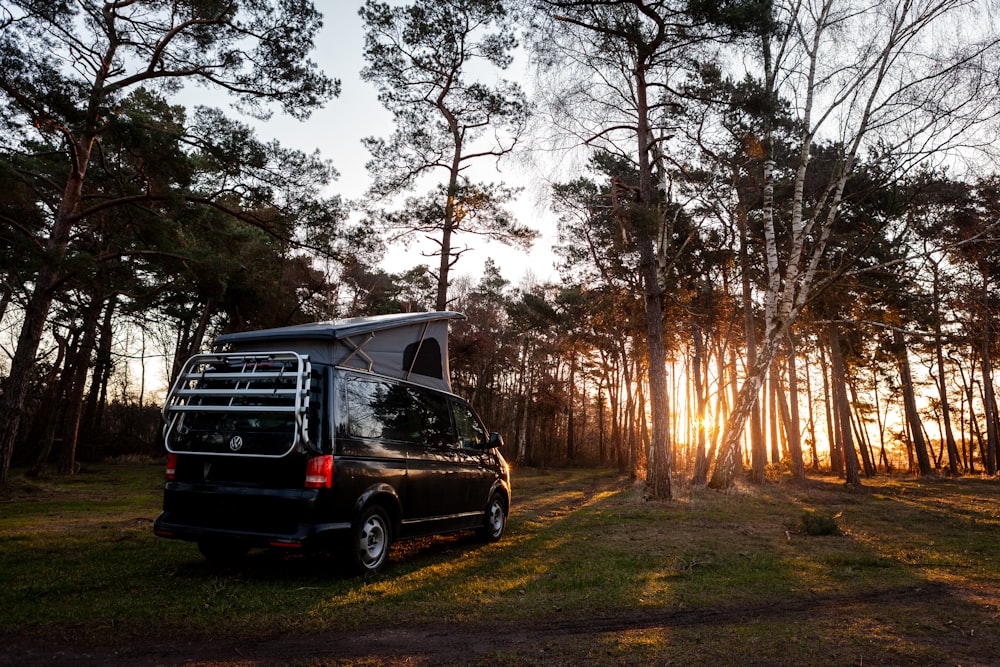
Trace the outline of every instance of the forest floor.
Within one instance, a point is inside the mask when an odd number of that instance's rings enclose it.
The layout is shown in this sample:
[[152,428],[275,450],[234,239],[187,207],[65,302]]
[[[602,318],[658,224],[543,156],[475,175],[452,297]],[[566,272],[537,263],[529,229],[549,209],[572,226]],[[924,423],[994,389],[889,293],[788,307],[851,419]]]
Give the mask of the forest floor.
[[[636,486],[606,471],[523,471],[507,537],[497,545],[481,547],[460,536],[400,542],[387,571],[372,580],[329,575],[332,560],[324,556],[298,558],[262,553],[236,572],[218,572],[203,564],[186,544],[150,539],[146,517],[133,517],[128,528],[105,515],[104,524],[116,537],[125,572],[105,579],[87,567],[107,554],[98,545],[74,561],[78,521],[69,510],[41,506],[73,494],[49,489],[0,499],[0,581],[11,576],[0,595],[0,665],[178,665],[201,666],[282,665],[839,665],[1000,665],[1000,484],[995,480],[881,480],[859,493],[827,478],[801,486],[779,484],[727,494],[689,490],[673,502],[647,502]],[[804,512],[833,518],[837,535],[812,536],[802,527]],[[32,527],[38,536],[50,531],[64,538],[36,543],[17,534]],[[49,569],[14,559],[49,559]],[[46,524],[33,523],[43,512],[49,514]]]
[[[730,658],[715,656],[705,660],[673,657],[669,647],[653,657],[647,651],[631,660],[624,656],[581,654],[579,644],[590,646],[602,638],[644,631],[665,633],[673,629],[695,626],[721,633],[746,624],[748,619],[787,622],[835,623],[847,614],[872,613],[891,614],[893,609],[928,607],[924,613],[937,614],[941,605],[962,604],[969,591],[953,591],[942,585],[881,591],[869,595],[839,596],[707,610],[669,611],[658,610],[636,611],[622,615],[553,620],[532,624],[502,622],[473,625],[447,622],[402,624],[341,632],[287,633],[253,639],[177,640],[132,641],[125,647],[75,642],[53,651],[52,638],[4,636],[0,665],[41,665],[64,666],[131,665],[137,667],[184,665],[191,667],[266,665],[545,665],[555,667],[589,664],[644,665],[839,665],[953,665],[990,667],[1000,664],[1000,635],[995,628],[929,632],[922,637],[911,635],[908,640],[931,644],[939,658],[899,660],[899,655],[873,656],[855,661],[837,650],[844,642],[833,636],[831,647],[816,646],[815,660],[755,658],[752,647],[734,641]],[[980,604],[983,593],[972,593]],[[993,592],[991,604],[1000,604]]]

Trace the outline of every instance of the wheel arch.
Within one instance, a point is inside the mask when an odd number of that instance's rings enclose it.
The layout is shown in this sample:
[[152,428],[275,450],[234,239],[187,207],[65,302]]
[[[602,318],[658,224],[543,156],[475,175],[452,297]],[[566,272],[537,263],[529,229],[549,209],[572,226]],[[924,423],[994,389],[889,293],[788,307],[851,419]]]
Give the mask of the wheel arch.
[[402,504],[396,490],[390,484],[380,483],[371,486],[362,493],[355,502],[352,511],[352,523],[358,519],[365,508],[373,504],[378,504],[386,511],[392,524],[393,534],[398,536],[402,520]]
[[494,494],[498,494],[502,496],[504,500],[505,510],[505,514],[509,515],[511,503],[511,495],[509,485],[504,480],[500,479],[495,481],[487,497],[487,503],[492,498]]

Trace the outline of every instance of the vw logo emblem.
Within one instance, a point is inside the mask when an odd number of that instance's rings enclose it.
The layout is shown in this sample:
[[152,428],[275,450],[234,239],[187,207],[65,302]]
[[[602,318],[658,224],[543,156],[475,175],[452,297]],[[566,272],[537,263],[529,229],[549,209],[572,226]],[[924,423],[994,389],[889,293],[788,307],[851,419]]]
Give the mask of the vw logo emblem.
[[240,450],[243,445],[243,441],[242,437],[237,435],[232,437],[229,443],[229,447],[233,452]]

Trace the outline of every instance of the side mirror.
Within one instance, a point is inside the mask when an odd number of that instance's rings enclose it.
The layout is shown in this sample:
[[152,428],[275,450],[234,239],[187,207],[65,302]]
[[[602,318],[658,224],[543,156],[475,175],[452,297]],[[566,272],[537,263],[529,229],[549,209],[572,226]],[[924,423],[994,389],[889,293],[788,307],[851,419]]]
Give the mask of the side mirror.
[[504,444],[503,437],[497,432],[493,432],[490,434],[489,445],[489,449],[497,449],[502,448]]

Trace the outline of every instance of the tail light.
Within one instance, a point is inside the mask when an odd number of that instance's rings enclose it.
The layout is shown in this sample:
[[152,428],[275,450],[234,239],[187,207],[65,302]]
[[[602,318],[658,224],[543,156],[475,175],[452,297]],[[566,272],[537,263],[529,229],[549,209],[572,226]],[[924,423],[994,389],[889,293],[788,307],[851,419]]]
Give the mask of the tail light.
[[176,475],[177,461],[177,455],[173,453],[168,453],[165,471],[165,476],[167,481],[171,481],[175,479]]
[[305,481],[305,488],[331,488],[334,467],[332,454],[310,458],[307,463]]

